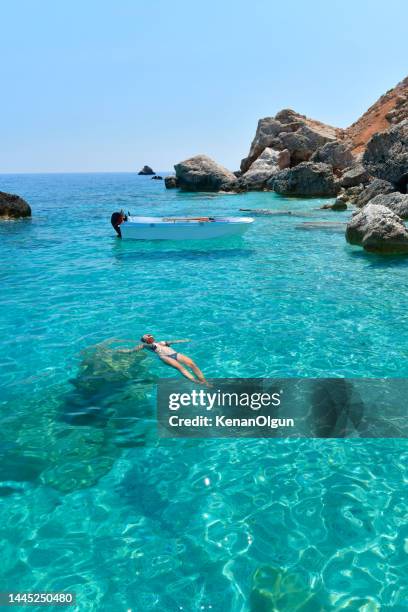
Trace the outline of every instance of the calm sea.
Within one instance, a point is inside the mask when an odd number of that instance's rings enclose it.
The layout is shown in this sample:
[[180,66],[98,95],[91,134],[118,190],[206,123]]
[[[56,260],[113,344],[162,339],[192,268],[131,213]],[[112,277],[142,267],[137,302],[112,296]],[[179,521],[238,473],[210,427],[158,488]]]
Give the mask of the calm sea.
[[[324,221],[345,222],[349,214],[318,210],[321,200],[288,200],[266,192],[241,195],[186,194],[165,190],[163,182],[129,174],[0,175],[0,190],[18,193],[29,201],[33,210],[32,221],[0,222],[0,527],[2,539],[0,591],[75,591],[78,610],[238,611],[307,610],[405,610],[408,606],[406,566],[407,445],[399,440],[201,441],[157,441],[154,410],[156,380],[174,373],[149,355],[122,356],[114,352],[118,339],[135,341],[147,331],[161,339],[192,338],[183,350],[195,359],[207,377],[317,376],[322,377],[403,377],[408,376],[407,259],[373,257],[346,245],[342,228],[311,229],[305,223]],[[121,243],[110,226],[110,213],[122,208],[135,214],[164,215],[239,214],[239,207],[292,210],[292,216],[260,217],[244,237],[203,243]]]

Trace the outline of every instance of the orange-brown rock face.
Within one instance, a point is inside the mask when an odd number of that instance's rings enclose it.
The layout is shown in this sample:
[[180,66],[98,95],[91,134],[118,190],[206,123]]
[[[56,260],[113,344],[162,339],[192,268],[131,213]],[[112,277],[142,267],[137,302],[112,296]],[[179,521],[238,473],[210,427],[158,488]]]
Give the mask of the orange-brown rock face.
[[363,151],[367,143],[375,133],[387,130],[394,125],[408,118],[408,76],[405,79],[378,99],[358,120],[345,130],[345,137],[351,140],[353,153],[357,154]]

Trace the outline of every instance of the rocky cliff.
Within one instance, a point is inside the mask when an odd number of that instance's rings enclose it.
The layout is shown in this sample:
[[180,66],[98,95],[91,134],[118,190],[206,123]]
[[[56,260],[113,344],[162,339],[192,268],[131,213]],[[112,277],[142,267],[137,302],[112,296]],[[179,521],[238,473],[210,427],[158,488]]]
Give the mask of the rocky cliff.
[[[318,145],[340,141],[356,156],[364,151],[368,143],[376,133],[386,131],[408,118],[408,76],[403,81],[383,95],[354,123],[346,129],[341,129],[301,115],[290,109],[285,109],[279,112],[273,117],[267,117],[259,120],[255,136],[252,142],[248,156],[241,161],[241,171],[245,173],[267,146],[278,150],[289,149],[291,156],[291,165],[306,161],[313,157],[313,161],[332,162],[329,160],[319,159],[315,152]],[[351,165],[352,159],[348,158],[347,165]],[[331,143],[330,147],[336,146]]]
[[176,165],[176,177],[168,177],[166,187],[178,187],[185,190],[198,191],[229,191],[272,190],[285,195],[331,197],[339,193],[343,204],[349,201],[358,205],[357,200],[365,201],[370,194],[361,193],[375,180],[376,195],[390,191],[407,192],[408,176],[408,77],[382,96],[354,123],[347,129],[338,128],[300,114],[291,109],[283,109],[274,116],[260,119],[247,156],[242,160],[240,171],[233,174],[206,156],[197,156]]
[[361,153],[373,135],[384,131],[408,118],[408,76],[402,81],[382,96],[354,123],[344,131],[344,136],[351,141],[353,153]]

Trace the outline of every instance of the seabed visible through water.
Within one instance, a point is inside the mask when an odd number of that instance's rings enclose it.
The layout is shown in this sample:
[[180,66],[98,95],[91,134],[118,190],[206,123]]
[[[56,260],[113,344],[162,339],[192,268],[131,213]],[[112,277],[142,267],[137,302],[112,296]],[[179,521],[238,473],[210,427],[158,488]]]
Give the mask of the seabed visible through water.
[[[289,200],[266,192],[229,196],[167,192],[161,182],[129,174],[60,175],[2,175],[0,189],[26,197],[33,209],[32,221],[0,222],[1,277],[0,320],[0,449],[0,521],[3,542],[0,590],[46,591],[75,590],[79,610],[241,611],[302,610],[405,610],[408,605],[405,551],[407,454],[405,440],[157,440],[154,406],[157,379],[174,374],[149,355],[118,355],[109,339],[137,339],[147,331],[161,339],[192,338],[185,350],[210,377],[407,377],[408,328],[404,301],[408,259],[371,256],[348,246],[339,228],[305,229],[303,223],[347,221],[348,212],[318,211],[320,200]],[[258,217],[244,237],[199,244],[121,243],[109,225],[110,213],[121,208],[142,215],[190,215],[239,214],[239,207],[295,211],[296,215]]]

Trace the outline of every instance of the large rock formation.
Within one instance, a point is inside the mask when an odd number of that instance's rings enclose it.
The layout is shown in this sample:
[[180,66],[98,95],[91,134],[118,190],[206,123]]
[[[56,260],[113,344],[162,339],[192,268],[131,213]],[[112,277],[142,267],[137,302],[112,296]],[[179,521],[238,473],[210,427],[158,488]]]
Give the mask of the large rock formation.
[[293,168],[289,168],[281,171],[269,180],[268,184],[275,191],[283,195],[311,197],[331,197],[335,196],[339,188],[337,183],[335,182],[331,166],[327,164],[308,162],[303,162]]
[[342,131],[333,127],[299,114],[290,109],[284,109],[274,117],[267,117],[259,120],[255,136],[252,142],[248,156],[241,161],[241,172],[246,172],[252,164],[266,148],[272,148],[278,150],[289,149],[291,156],[291,165],[308,160],[316,150],[327,142],[336,140]]
[[403,219],[408,219],[408,194],[402,194],[398,192],[393,193],[376,195],[369,203],[375,205],[381,205],[386,207]]
[[290,155],[288,150],[278,151],[267,147],[256,160],[252,163],[250,167],[237,181],[237,188],[247,190],[259,190],[265,188],[266,183],[273,175],[277,174],[280,170],[288,167],[290,163]]
[[[275,188],[291,195],[333,196],[343,188],[342,201],[356,202],[361,194],[364,204],[381,191],[372,195],[364,187],[371,184],[373,178],[384,179],[392,184],[391,191],[408,192],[408,77],[398,85],[383,96],[357,121],[347,129],[336,128],[299,114],[290,109],[283,109],[274,116],[260,119],[248,156],[241,161],[241,176],[232,173],[204,156],[198,156],[176,166],[177,179],[181,189],[217,191],[221,189],[236,190]],[[311,170],[311,166],[302,167],[298,174],[289,172],[275,177],[278,151],[285,155],[285,164],[292,169],[305,162],[325,165],[325,170]],[[174,187],[174,181],[169,179],[165,187]],[[284,167],[280,160],[277,165]],[[328,167],[332,175],[330,179]]]
[[28,203],[22,198],[17,195],[11,194],[4,192],[0,192],[0,218],[13,219],[27,217],[31,217],[31,209]]
[[325,144],[311,155],[311,161],[329,164],[333,167],[334,170],[343,170],[351,166],[354,162],[354,157],[350,149],[344,142],[336,141],[332,141]]
[[138,173],[138,175],[154,175],[155,173],[151,167],[147,165],[145,165]]
[[390,128],[387,132],[375,134],[368,143],[363,158],[363,162],[370,174],[390,182],[394,185],[396,189],[405,193],[407,192],[408,178],[408,119]]
[[241,170],[245,173],[266,147],[277,150],[288,149],[291,156],[290,166],[295,166],[304,161],[313,161],[331,164],[336,173],[353,166],[356,161],[355,156],[363,151],[374,134],[392,128],[390,136],[378,134],[375,140],[368,145],[364,163],[368,169],[364,175],[359,169],[353,175],[344,177],[343,187],[352,187],[358,185],[357,180],[361,179],[362,184],[367,182],[369,173],[393,182],[397,190],[405,191],[406,187],[406,177],[403,171],[406,164],[404,153],[400,151],[391,169],[387,163],[380,168],[380,158],[384,151],[386,159],[393,155],[400,144],[406,153],[406,140],[405,129],[401,125],[408,117],[408,77],[393,89],[383,96],[357,121],[347,129],[340,129],[308,118],[289,109],[282,110],[273,117],[267,117],[260,120],[248,156],[241,161]]
[[280,141],[277,137],[282,130],[282,124],[271,117],[267,117],[259,120],[255,136],[252,142],[248,156],[241,161],[241,170],[244,174],[248,170],[251,165],[267,147],[272,148],[275,146],[280,146]]
[[356,212],[352,217],[346,228],[346,239],[350,244],[362,246],[366,251],[388,254],[408,254],[408,231],[400,217],[384,206],[369,203],[361,210]]
[[236,181],[236,176],[231,172],[208,157],[204,155],[198,155],[175,165],[176,174],[178,185],[182,190],[189,191],[217,191],[225,189],[230,189],[232,184]]

